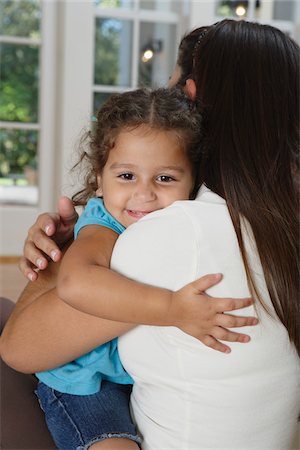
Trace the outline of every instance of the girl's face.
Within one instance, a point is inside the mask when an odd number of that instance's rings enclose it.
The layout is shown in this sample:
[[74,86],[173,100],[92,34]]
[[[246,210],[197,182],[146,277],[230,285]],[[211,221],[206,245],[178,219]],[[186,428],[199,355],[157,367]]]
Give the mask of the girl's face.
[[106,208],[123,226],[127,227],[149,213],[166,207],[177,200],[188,199],[193,188],[194,182],[191,165],[174,131],[166,131],[154,130],[145,125],[130,131],[125,129],[120,132],[116,140],[115,146],[110,150],[108,158],[101,175],[97,176],[98,187],[97,195],[102,196]]

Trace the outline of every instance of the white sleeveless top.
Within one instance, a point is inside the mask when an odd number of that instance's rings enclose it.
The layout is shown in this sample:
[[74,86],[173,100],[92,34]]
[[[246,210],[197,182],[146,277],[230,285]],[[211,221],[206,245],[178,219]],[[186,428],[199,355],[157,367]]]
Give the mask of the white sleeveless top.
[[[133,417],[144,439],[143,450],[149,450],[262,449],[282,450],[290,448],[297,427],[300,399],[300,368],[299,359],[282,324],[256,304],[260,325],[253,327],[246,327],[241,330],[251,336],[251,342],[247,344],[229,343],[232,350],[231,354],[223,354],[207,347],[197,340],[172,327],[138,326],[119,339],[119,353],[124,366],[135,381],[131,401]],[[225,202],[203,186],[195,201],[181,201],[164,210],[153,213],[127,229],[118,239],[112,258],[112,267],[127,276],[143,282],[175,290],[204,274],[222,272],[224,276],[222,282],[209,291],[215,297],[249,297],[246,278],[235,234]],[[247,247],[258,286],[267,305],[271,304],[265,286],[262,270],[249,236],[247,240]],[[242,315],[256,315],[253,306],[236,312]]]

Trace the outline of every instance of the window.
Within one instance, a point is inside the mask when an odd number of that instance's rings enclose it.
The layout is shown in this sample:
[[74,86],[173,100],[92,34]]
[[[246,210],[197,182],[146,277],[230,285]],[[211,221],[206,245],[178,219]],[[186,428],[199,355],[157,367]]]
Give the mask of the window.
[[20,254],[24,237],[29,226],[35,219],[38,211],[53,209],[54,183],[54,133],[55,71],[55,54],[56,36],[54,29],[56,10],[55,2],[47,2],[35,0],[1,0],[0,5],[0,147],[0,221],[1,225],[0,242],[0,255]]
[[[3,0],[0,5],[0,60],[1,64],[0,111],[0,144],[1,148],[0,157],[0,202],[36,204],[38,200],[37,183],[38,147],[40,126],[39,121],[40,56],[41,34],[40,35],[41,9],[39,1],[22,1],[18,2]],[[10,190],[8,186],[16,186]]]
[[243,18],[250,20],[256,20],[265,23],[269,23],[289,33],[293,33],[294,24],[293,23],[295,19],[297,6],[297,0],[222,0],[216,2],[216,15],[220,18],[224,17]]
[[176,56],[177,46],[180,37],[179,22],[179,10],[183,7],[179,2],[168,0],[161,1],[151,0],[95,0],[95,35],[93,105],[94,111],[98,109],[105,100],[114,92],[121,92],[141,86],[156,87],[166,85],[169,77],[173,70]]

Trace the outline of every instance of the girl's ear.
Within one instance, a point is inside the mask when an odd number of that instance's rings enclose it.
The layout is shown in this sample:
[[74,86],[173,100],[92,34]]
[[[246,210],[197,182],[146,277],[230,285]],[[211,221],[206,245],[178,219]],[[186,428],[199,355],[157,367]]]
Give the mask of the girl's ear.
[[103,196],[102,183],[102,178],[100,174],[97,174],[96,179],[97,179],[97,183],[98,189],[97,187],[96,193],[97,197],[101,197]]
[[186,80],[185,88],[184,89],[187,96],[193,101],[197,100],[196,99],[196,85],[194,80],[190,78]]

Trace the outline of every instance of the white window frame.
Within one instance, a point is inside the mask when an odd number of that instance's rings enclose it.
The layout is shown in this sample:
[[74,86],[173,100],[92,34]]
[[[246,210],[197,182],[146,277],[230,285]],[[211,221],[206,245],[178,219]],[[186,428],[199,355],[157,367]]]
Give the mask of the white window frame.
[[[93,84],[93,93],[106,93],[123,92],[129,89],[134,89],[138,87],[138,67],[140,55],[139,56],[140,28],[141,22],[145,22],[157,24],[162,23],[168,25],[174,25],[177,27],[176,32],[176,37],[178,44],[188,21],[188,16],[189,8],[186,6],[189,4],[189,0],[182,0],[178,4],[179,9],[178,13],[172,11],[160,10],[146,10],[139,8],[140,0],[134,0],[132,8],[124,9],[113,8],[115,9],[94,7],[94,18],[113,18],[117,20],[130,20],[133,25],[132,49],[131,82],[129,86],[116,86]],[[174,57],[174,62],[175,64],[176,52],[175,50]]]

